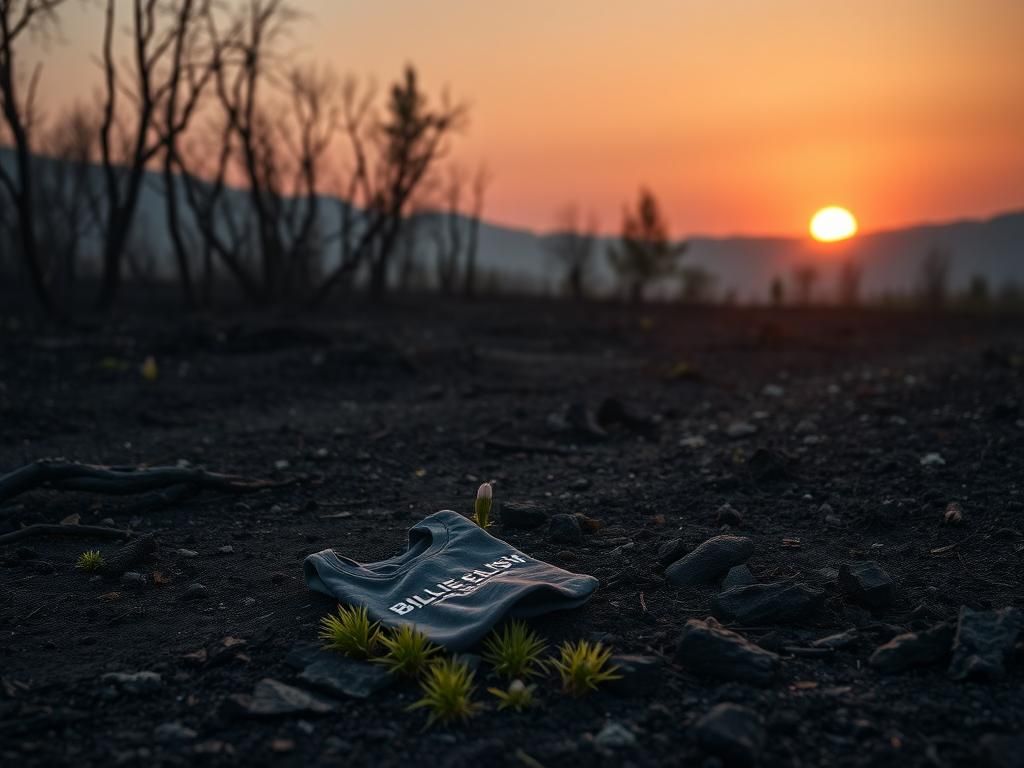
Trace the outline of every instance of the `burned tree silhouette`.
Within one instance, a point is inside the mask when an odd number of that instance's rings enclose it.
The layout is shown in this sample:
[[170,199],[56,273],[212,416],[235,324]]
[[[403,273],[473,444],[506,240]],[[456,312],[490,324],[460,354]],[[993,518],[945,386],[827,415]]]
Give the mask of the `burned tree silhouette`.
[[19,67],[18,46],[27,36],[44,35],[53,30],[57,22],[56,11],[66,0],[0,0],[0,112],[15,153],[15,168],[13,174],[0,165],[0,183],[15,210],[14,223],[11,228],[24,266],[29,274],[32,290],[40,306],[50,315],[62,315],[62,310],[53,302],[44,271],[35,223],[37,204],[32,161],[32,128],[36,124],[35,97],[41,73],[41,65],[36,66],[27,80],[23,79]]
[[577,300],[585,298],[589,290],[596,242],[597,222],[595,217],[591,215],[584,226],[581,222],[578,208],[573,204],[568,204],[561,209],[557,215],[556,232],[548,238],[548,248],[551,256],[562,270],[564,291],[570,297]]
[[951,257],[949,251],[934,245],[925,255],[920,264],[920,283],[919,288],[921,301],[924,305],[934,309],[941,308],[947,302],[949,291],[949,281]]
[[794,268],[793,273],[794,292],[796,303],[800,305],[807,306],[812,303],[815,286],[818,280],[819,274],[817,269],[814,265],[808,264],[803,264]]
[[609,260],[631,302],[642,303],[647,285],[675,273],[678,259],[686,252],[687,243],[674,244],[669,240],[668,227],[662,216],[657,200],[650,191],[641,188],[636,211],[625,210],[620,245],[609,250]]
[[863,268],[855,261],[849,260],[840,265],[838,276],[837,299],[839,304],[845,306],[859,306],[861,295],[861,286],[863,275]]

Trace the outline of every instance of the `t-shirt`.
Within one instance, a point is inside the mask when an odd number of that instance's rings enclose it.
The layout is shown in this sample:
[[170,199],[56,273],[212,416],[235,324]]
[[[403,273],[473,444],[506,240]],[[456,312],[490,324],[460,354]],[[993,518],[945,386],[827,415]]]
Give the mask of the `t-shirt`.
[[530,617],[583,604],[599,585],[595,577],[572,573],[528,556],[493,536],[454,511],[444,510],[429,516],[409,530],[408,550],[395,557],[378,562],[362,564],[328,549],[308,556],[304,562],[304,575],[309,587],[350,605],[366,607],[369,615],[386,627],[412,623],[433,642],[457,651],[474,646],[503,616]]

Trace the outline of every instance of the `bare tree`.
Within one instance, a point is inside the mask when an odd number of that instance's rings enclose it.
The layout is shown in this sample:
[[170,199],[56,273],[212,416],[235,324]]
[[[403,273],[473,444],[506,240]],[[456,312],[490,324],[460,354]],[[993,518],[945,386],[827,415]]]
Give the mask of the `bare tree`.
[[685,304],[698,305],[711,303],[715,280],[715,275],[705,268],[698,266],[690,266],[680,270],[681,288],[681,299]]
[[39,305],[49,314],[62,314],[52,299],[45,277],[34,220],[37,203],[33,175],[32,152],[32,132],[36,124],[35,97],[41,73],[41,66],[37,65],[27,80],[21,76],[18,46],[28,37],[46,34],[56,26],[58,9],[65,0],[0,0],[0,110],[15,153],[15,168],[13,174],[0,164],[0,181],[15,210],[14,238],[30,280],[33,292]]
[[811,264],[804,264],[796,267],[793,272],[794,294],[798,304],[806,306],[812,303],[815,288],[819,275],[817,267]]
[[475,295],[477,288],[477,259],[479,244],[479,235],[486,192],[492,178],[486,166],[481,163],[474,176],[472,186],[472,203],[469,213],[466,259],[463,283],[463,293],[467,298],[471,298]]
[[846,306],[855,306],[860,304],[863,269],[858,263],[852,260],[847,260],[840,266],[838,275],[837,296],[839,304]]
[[684,254],[687,247],[687,243],[675,244],[670,241],[667,225],[662,216],[658,202],[650,191],[641,188],[636,210],[625,210],[620,245],[609,250],[609,260],[633,303],[643,302],[646,287],[652,282],[668,276],[675,272],[678,259]]
[[776,307],[781,307],[785,302],[785,284],[783,278],[779,276],[775,276],[771,281],[770,290],[770,296],[772,305]]
[[935,245],[924,256],[920,265],[920,296],[923,303],[927,306],[934,308],[940,308],[947,302],[949,291],[950,257],[949,251]]
[[460,258],[463,245],[463,231],[460,208],[460,201],[464,180],[464,174],[458,166],[451,166],[444,192],[446,207],[443,219],[434,221],[434,226],[429,230],[435,249],[437,284],[441,294],[450,295],[455,292],[460,266]]
[[564,291],[572,298],[578,300],[585,298],[589,291],[598,225],[595,216],[591,215],[585,224],[581,223],[579,210],[575,204],[568,204],[557,213],[556,232],[548,238],[548,247],[550,254],[562,270]]

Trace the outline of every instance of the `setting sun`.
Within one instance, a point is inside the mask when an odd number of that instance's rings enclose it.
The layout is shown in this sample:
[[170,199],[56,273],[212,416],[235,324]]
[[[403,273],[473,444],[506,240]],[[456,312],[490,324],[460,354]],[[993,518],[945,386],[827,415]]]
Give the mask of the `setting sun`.
[[829,206],[818,211],[812,218],[810,224],[810,232],[813,238],[821,242],[833,242],[847,239],[855,234],[858,228],[856,220],[852,214],[844,208],[836,206]]

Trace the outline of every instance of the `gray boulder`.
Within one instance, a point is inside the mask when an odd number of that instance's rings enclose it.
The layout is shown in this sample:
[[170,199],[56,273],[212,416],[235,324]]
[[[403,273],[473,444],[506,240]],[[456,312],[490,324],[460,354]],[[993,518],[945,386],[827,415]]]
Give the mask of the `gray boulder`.
[[890,606],[895,598],[895,585],[889,574],[875,561],[861,561],[842,565],[839,570],[838,578],[841,589],[859,603],[873,609],[881,609]]
[[876,649],[869,660],[869,665],[883,674],[895,674],[911,668],[926,666],[939,663],[949,656],[955,632],[954,626],[950,623],[943,623],[924,631],[907,633],[898,635]]
[[1005,676],[1005,661],[1012,654],[1017,641],[1024,629],[1024,613],[1021,609],[1009,607],[998,610],[976,611],[962,606],[953,645],[949,674],[953,679],[980,678],[988,680],[999,680]]
[[739,634],[725,629],[712,620],[706,621],[691,619],[685,625],[679,638],[675,653],[675,661],[695,674],[722,680],[735,681],[756,685],[766,685],[773,681],[779,668],[780,661],[778,656],[751,642]]
[[775,582],[771,583],[734,587],[719,594],[713,601],[713,612],[720,618],[748,625],[781,624],[799,621],[818,610],[824,603],[825,591],[800,583]]
[[720,535],[707,540],[691,552],[668,567],[664,573],[669,582],[678,586],[690,586],[711,583],[725,575],[732,567],[743,563],[750,558],[754,550],[754,543],[750,538],[728,535]]

